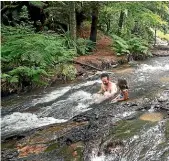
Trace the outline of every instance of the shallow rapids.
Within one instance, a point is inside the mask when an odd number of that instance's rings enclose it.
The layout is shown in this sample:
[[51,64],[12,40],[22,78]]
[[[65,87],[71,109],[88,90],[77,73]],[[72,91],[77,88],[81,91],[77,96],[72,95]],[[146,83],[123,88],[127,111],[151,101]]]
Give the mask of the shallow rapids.
[[[25,94],[26,95],[12,96],[8,98],[2,99],[2,106],[1,111],[2,115],[1,124],[1,129],[2,135],[10,135],[39,127],[44,126],[55,123],[59,123],[64,122],[69,120],[75,116],[92,109],[97,107],[98,105],[93,102],[92,95],[98,91],[100,87],[101,82],[98,74],[88,80],[74,84],[65,85],[58,87],[54,86],[44,90],[40,90]],[[154,98],[163,90],[169,88],[169,82],[167,81],[161,81],[165,78],[167,79],[169,76],[169,57],[161,58],[153,58],[149,60],[139,63],[128,72],[127,71],[126,67],[120,70],[125,70],[124,72],[119,72],[120,69],[115,69],[111,72],[109,71],[112,81],[116,82],[118,78],[126,78],[128,82],[130,89],[130,100],[135,100],[143,98],[143,100],[149,100],[150,98]],[[126,117],[125,113],[120,113],[114,116],[114,120],[118,120]],[[110,107],[113,105],[103,103],[102,106]],[[132,114],[132,110],[130,113]]]

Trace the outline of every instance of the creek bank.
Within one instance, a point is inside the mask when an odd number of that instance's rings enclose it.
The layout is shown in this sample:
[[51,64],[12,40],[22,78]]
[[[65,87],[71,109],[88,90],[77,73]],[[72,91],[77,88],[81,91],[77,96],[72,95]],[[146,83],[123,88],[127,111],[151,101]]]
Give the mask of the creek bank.
[[163,57],[164,56],[169,56],[169,44],[168,46],[160,45],[156,45],[152,51],[152,54],[155,56]]
[[[91,110],[82,113],[74,117],[69,121],[65,123],[51,125],[32,130],[23,133],[20,133],[10,137],[2,136],[2,160],[43,160],[41,161],[72,160],[79,159],[87,161],[90,157],[89,154],[91,154],[91,149],[98,148],[96,151],[98,153],[107,147],[114,148],[118,145],[122,147],[124,146],[122,141],[123,135],[117,136],[113,144],[110,144],[115,133],[118,128],[125,122],[122,121],[129,120],[131,123],[130,128],[133,127],[132,120],[136,119],[138,116],[137,110],[141,112],[149,110],[153,107],[155,111],[163,111],[166,113],[165,117],[167,120],[169,113],[169,89],[166,89],[157,99],[141,103],[143,101],[131,101],[120,103],[114,104],[113,103],[111,107],[105,106],[111,102],[104,102],[100,104],[96,107]],[[137,130],[130,131],[133,132],[127,136],[133,135],[142,125],[143,122],[138,124]],[[169,133],[167,129],[166,127],[166,134]]]

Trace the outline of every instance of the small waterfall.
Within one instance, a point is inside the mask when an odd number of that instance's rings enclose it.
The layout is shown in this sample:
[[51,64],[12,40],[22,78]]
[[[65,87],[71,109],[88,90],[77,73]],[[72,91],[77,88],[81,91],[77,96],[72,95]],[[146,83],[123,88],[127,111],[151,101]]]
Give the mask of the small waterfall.
[[150,72],[164,71],[169,71],[169,64],[164,64],[166,65],[162,64],[149,65],[147,64],[141,64],[138,70],[138,71],[152,73]]
[[62,96],[67,92],[70,90],[80,89],[82,87],[86,87],[92,85],[96,83],[101,83],[101,81],[99,80],[96,80],[92,81],[88,81],[84,83],[81,83],[76,85],[64,87],[57,89],[47,94],[46,94],[40,98],[34,99],[33,99],[31,103],[33,107],[34,106],[37,104],[40,104],[53,101]]
[[49,106],[41,108],[40,110],[40,114],[38,115],[45,117],[43,116],[48,116],[52,115],[59,118],[65,118],[69,119],[76,115],[89,109],[88,107],[93,103],[92,100],[92,94],[81,90],[78,91],[73,93],[67,98],[67,99],[56,102]]
[[26,130],[32,129],[47,125],[55,123],[60,123],[65,122],[68,120],[60,119],[56,119],[52,117],[38,117],[37,115],[29,113],[25,113],[15,112],[14,113],[10,115],[6,115],[6,116],[2,118],[1,123],[1,135],[3,136],[8,134],[12,134],[25,131]]
[[[124,155],[123,153],[122,158],[124,158],[127,160],[134,160],[132,159],[138,160],[142,160],[144,161],[149,160],[147,161],[154,160],[161,160],[161,158],[160,158],[163,153],[163,150],[161,149],[158,150],[160,144],[165,142],[164,125],[164,121],[161,121],[156,125],[148,129],[145,129],[143,128],[138,135],[133,136],[133,137],[126,141],[126,145],[124,151]],[[160,152],[160,156],[159,154]],[[169,150],[169,147],[168,148]]]
[[144,126],[140,132],[129,139],[125,140],[123,140],[124,146],[119,150],[117,145],[109,155],[95,156],[91,154],[93,156],[92,157],[91,161],[129,161],[133,160],[138,161],[144,161],[161,160],[161,156],[166,152],[169,150],[169,144],[164,144],[164,146],[159,146],[166,142],[166,140],[164,131],[164,127],[165,121],[161,121],[156,125],[155,126],[148,128],[144,128]]
[[32,100],[32,105],[35,106],[35,105],[40,103],[41,105],[43,103],[52,101],[63,95],[71,89],[71,87],[67,86],[69,87],[65,87],[55,90],[50,93],[45,95],[44,97]]

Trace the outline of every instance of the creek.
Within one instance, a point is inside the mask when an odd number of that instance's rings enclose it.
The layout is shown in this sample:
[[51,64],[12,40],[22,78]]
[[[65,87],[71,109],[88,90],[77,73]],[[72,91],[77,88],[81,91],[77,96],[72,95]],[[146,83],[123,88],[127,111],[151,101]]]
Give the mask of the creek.
[[[130,97],[128,101],[113,104],[109,101],[104,101],[96,105],[91,96],[99,90],[101,81],[99,77],[101,73],[101,71],[82,82],[60,85],[53,85],[52,87],[42,90],[33,91],[26,94],[10,96],[2,99],[1,118],[1,137],[5,144],[9,144],[9,138],[34,131],[52,126],[56,125],[58,127],[71,122],[88,122],[88,125],[83,129],[75,129],[69,130],[69,133],[62,134],[61,145],[65,140],[65,138],[70,138],[73,143],[83,142],[81,146],[82,151],[78,159],[76,157],[67,159],[68,160],[76,160],[95,161],[165,161],[169,160],[169,121],[168,117],[169,105],[169,57],[155,57],[145,61],[137,62],[131,65],[126,65],[104,72],[108,72],[113,82],[116,82],[118,78],[125,78],[128,82]],[[54,152],[50,152],[50,157],[43,153],[36,155],[26,156],[26,160],[45,160],[55,161],[60,159],[66,160],[63,153],[59,159]],[[12,158],[18,160],[22,160],[22,157],[14,156]],[[60,138],[60,134],[53,139],[54,140]],[[85,131],[84,135],[78,131]],[[6,145],[2,150],[7,150]],[[6,152],[3,157],[7,156]]]

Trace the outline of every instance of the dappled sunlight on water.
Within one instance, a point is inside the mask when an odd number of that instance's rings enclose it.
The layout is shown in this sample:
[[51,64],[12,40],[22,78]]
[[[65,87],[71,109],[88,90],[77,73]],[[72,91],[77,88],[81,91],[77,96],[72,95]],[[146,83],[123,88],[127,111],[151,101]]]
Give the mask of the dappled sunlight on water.
[[160,82],[169,82],[169,77],[161,77],[160,80]]
[[159,121],[163,119],[163,114],[158,112],[155,112],[151,113],[146,113],[140,116],[139,119],[142,120],[154,122]]
[[120,74],[128,74],[133,72],[135,70],[132,68],[125,68],[127,69],[114,70],[113,72]]

